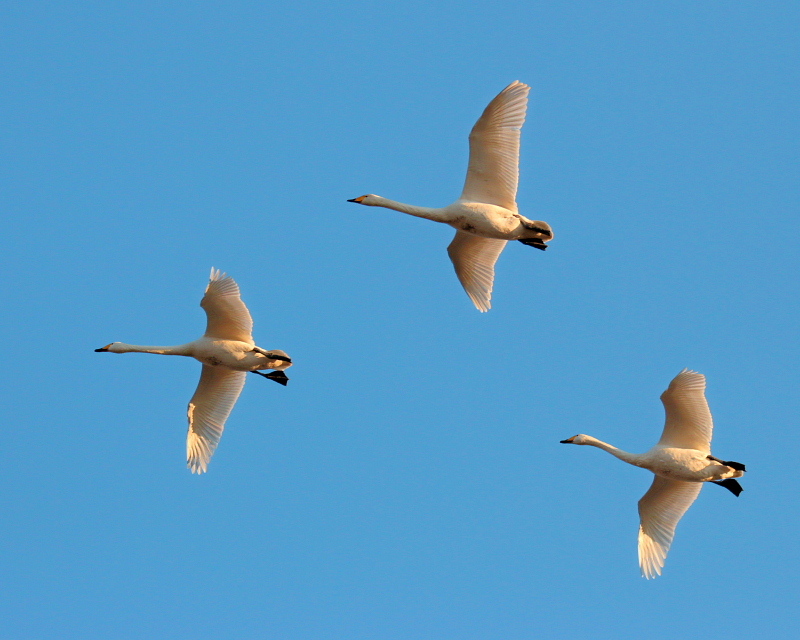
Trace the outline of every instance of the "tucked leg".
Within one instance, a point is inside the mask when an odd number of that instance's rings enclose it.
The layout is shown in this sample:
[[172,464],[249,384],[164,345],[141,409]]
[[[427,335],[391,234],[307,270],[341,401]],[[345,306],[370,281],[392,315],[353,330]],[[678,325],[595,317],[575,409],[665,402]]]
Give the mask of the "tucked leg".
[[520,221],[523,227],[541,234],[545,237],[550,238],[552,235],[552,231],[548,228],[540,226],[534,221],[528,220],[520,216]]
[[746,471],[745,465],[744,464],[732,461],[724,461],[717,458],[711,455],[708,455],[707,458],[708,459],[735,469],[735,470]]
[[252,351],[260,354],[272,360],[284,361],[285,362],[292,363],[291,359],[287,356],[283,355],[273,352],[267,351],[256,346]]

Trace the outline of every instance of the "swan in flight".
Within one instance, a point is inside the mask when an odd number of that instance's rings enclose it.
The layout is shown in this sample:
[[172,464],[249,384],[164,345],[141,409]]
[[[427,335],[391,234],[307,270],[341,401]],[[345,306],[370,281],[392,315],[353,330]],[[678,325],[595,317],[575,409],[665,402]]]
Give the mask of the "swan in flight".
[[595,446],[630,464],[650,470],[655,474],[652,485],[638,503],[640,522],[638,541],[639,562],[643,575],[649,579],[660,575],[678,523],[699,494],[703,482],[711,482],[725,487],[738,497],[743,487],[734,479],[744,475],[745,464],[721,460],[711,455],[710,448],[713,426],[712,418],[704,393],[706,384],[704,375],[684,368],[672,381],[661,397],[666,413],[665,426],[660,440],[650,451],[640,454],[628,453],[590,436],[579,434],[560,442],[565,443]]
[[431,208],[414,206],[394,201],[370,193],[347,201],[369,206],[379,206],[450,225],[458,231],[448,248],[448,253],[462,286],[480,312],[489,311],[494,277],[494,266],[507,241],[512,240],[543,250],[547,248],[546,242],[553,238],[553,232],[547,223],[528,219],[519,214],[516,201],[520,137],[520,131],[525,119],[530,87],[515,80],[490,102],[474,126],[469,136],[470,152],[466,181],[460,198],[444,208]]
[[[188,406],[187,464],[193,473],[204,473],[220,439],[225,423],[243,388],[248,371],[286,385],[289,378],[282,372],[293,364],[287,353],[280,350],[265,350],[256,346],[252,337],[253,322],[249,311],[241,299],[238,285],[232,278],[212,267],[209,283],[200,304],[207,314],[207,327],[204,336],[192,342],[176,346],[141,346],[115,342],[94,351],[99,352],[126,353],[131,352],[189,356],[199,360],[203,365],[199,384]],[[268,375],[260,372],[268,369],[274,369]]]

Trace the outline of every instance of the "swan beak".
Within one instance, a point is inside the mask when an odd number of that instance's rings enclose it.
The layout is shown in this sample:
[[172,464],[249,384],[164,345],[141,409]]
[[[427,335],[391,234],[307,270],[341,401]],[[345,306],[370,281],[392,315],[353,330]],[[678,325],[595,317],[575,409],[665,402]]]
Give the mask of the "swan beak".
[[95,352],[107,352],[109,349],[110,345],[106,345],[106,346],[101,348],[95,349]]
[[361,203],[365,196],[363,196],[353,199],[349,199],[346,201],[356,203]]
[[574,436],[565,440],[560,441],[560,443],[573,443],[574,437]]

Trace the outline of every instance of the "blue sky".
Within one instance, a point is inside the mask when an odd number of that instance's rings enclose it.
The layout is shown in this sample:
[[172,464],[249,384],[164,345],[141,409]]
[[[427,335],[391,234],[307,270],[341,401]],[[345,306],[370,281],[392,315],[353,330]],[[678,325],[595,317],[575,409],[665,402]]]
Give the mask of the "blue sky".
[[[4,295],[0,326],[6,336],[6,364],[0,372],[7,411],[0,465],[4,544],[0,556],[0,635],[8,638],[115,639],[191,637],[296,640],[474,640],[675,638],[675,629],[713,629],[746,637],[790,637],[798,599],[797,494],[791,475],[798,407],[798,112],[799,8],[792,2],[341,2],[167,2],[8,2],[1,7],[0,74]],[[522,143],[519,207],[524,215],[551,223],[556,236],[546,254],[515,243],[499,259],[492,311],[478,314],[458,284],[445,251],[453,230],[388,210],[360,208],[345,201],[368,192],[426,206],[443,206],[459,195],[467,162],[467,132],[490,99],[516,78],[533,87]],[[636,566],[636,504],[651,476],[593,449],[561,446],[557,441],[583,431],[634,452],[654,444],[664,421],[658,395],[684,366],[705,373],[716,426],[714,454],[748,464],[741,498],[709,485],[681,523],[662,578],[646,583]],[[295,361],[287,389],[255,377],[248,381],[207,474],[195,477],[185,468],[185,411],[201,366],[190,359],[93,353],[109,341],[170,345],[199,337],[206,321],[198,305],[212,265],[236,277],[254,319],[258,345],[286,350]]]

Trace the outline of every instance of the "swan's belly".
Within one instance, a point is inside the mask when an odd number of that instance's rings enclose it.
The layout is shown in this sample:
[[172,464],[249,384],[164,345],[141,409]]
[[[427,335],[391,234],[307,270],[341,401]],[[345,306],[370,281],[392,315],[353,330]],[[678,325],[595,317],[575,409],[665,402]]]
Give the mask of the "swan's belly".
[[499,206],[483,203],[459,202],[449,207],[454,215],[449,224],[458,230],[484,237],[509,240],[514,239],[519,234],[520,222],[518,217],[514,212]]
[[260,353],[254,351],[255,344],[240,341],[204,338],[195,343],[195,347],[192,356],[204,364],[215,367],[219,366],[238,371],[252,371],[270,369],[284,370],[292,364],[283,360],[273,360]]
[[691,482],[701,482],[729,477],[728,468],[707,458],[708,453],[699,450],[667,447],[660,447],[656,450],[651,450],[646,466],[650,470],[657,475],[667,478]]
[[193,356],[202,363],[211,366],[220,366],[239,371],[249,371],[258,367],[259,361],[264,362],[262,358],[252,351],[254,345],[239,341],[215,339],[203,339],[195,348]]

